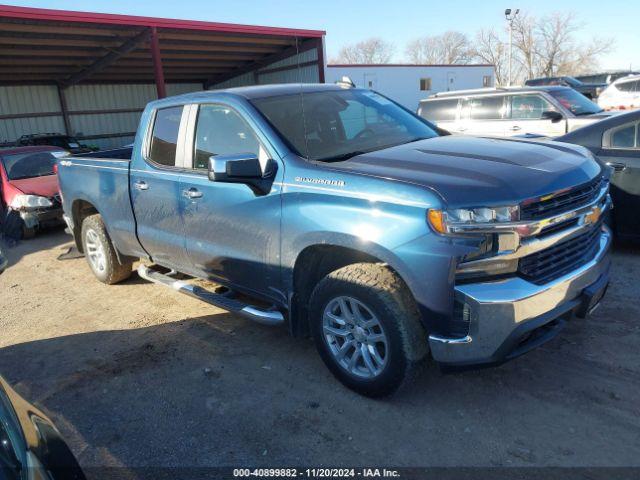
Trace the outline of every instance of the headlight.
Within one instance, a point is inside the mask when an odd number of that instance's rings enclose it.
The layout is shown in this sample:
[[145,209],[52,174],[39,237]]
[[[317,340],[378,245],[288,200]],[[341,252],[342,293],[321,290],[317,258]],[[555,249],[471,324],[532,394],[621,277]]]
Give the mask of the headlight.
[[22,209],[31,209],[44,208],[53,206],[53,204],[48,198],[40,196],[32,195],[16,195],[10,205],[12,208],[17,210]]
[[467,226],[470,231],[475,226],[514,222],[519,220],[519,206],[507,206],[505,207],[490,207],[467,208],[444,210],[430,209],[428,212],[428,219],[431,226],[435,231],[442,234],[459,233],[464,231]]

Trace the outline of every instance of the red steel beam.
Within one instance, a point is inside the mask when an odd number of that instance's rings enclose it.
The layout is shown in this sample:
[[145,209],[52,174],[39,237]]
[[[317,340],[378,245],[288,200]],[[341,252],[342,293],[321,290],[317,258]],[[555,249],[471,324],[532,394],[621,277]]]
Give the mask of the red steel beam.
[[36,20],[70,22],[91,23],[95,24],[152,27],[214,32],[235,33],[271,36],[295,36],[316,38],[325,35],[325,31],[288,28],[283,28],[199,21],[123,15],[36,8],[5,5],[0,5],[0,18],[15,18],[25,20]]
[[158,37],[157,29],[155,26],[151,28],[151,50],[154,67],[154,72],[157,91],[157,97],[160,99],[166,97],[166,89],[163,69]]
[[319,83],[325,83],[325,67],[323,38],[317,38],[317,61],[318,65]]

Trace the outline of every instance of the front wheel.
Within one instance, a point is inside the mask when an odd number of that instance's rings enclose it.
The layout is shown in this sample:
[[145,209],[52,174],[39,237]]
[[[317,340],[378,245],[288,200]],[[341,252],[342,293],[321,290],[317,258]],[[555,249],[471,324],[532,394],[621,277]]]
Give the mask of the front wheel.
[[347,266],[331,273],[321,280],[313,292],[310,305],[312,333],[319,353],[326,365],[341,382],[358,393],[372,397],[380,397],[392,394],[405,383],[428,352],[426,332],[422,326],[416,304],[404,282],[390,268],[377,264],[362,263]]
[[36,229],[27,227],[23,222],[22,229],[22,239],[24,240],[33,239],[36,235]]
[[116,251],[109,237],[100,215],[97,214],[86,217],[82,223],[82,241],[84,253],[88,263],[97,279],[106,284],[112,285],[127,279],[132,275],[132,261],[126,261],[121,264]]

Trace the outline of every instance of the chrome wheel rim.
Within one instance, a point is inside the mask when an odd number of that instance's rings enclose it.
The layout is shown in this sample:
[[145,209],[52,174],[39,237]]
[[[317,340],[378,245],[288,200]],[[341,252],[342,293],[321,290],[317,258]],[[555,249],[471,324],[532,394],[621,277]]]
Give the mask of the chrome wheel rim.
[[85,235],[86,255],[89,262],[94,271],[101,273],[106,270],[106,256],[104,247],[97,233],[92,229],[88,229]]
[[360,301],[352,297],[341,296],[330,300],[323,311],[323,333],[326,344],[338,365],[351,374],[363,378],[374,378],[381,374],[387,364],[389,353],[387,337],[381,324],[377,317],[370,308]]

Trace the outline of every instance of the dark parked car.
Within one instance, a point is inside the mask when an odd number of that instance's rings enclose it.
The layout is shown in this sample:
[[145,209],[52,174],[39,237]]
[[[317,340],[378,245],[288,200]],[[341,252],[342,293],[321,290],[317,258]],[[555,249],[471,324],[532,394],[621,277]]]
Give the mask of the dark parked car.
[[79,154],[92,152],[98,150],[79,142],[76,138],[59,133],[40,133],[36,134],[24,135],[17,140],[16,144],[19,146],[40,146],[47,145],[62,148],[74,154]]
[[640,111],[635,111],[624,114],[617,115],[589,125],[554,139],[557,141],[580,145],[587,148],[604,162],[613,168],[614,172],[611,179],[611,194],[614,204],[612,212],[612,217],[615,234],[622,240],[640,240],[640,172]]
[[19,396],[0,375],[0,478],[4,480],[82,480],[86,478],[73,454],[50,419],[42,412]]
[[527,80],[525,83],[526,86],[568,86],[581,93],[590,99],[596,99],[599,95],[608,85],[607,83],[584,83],[574,77],[566,76],[560,76],[558,77],[546,77]]
[[624,70],[625,71],[607,72],[600,73],[581,75],[575,76],[576,79],[584,83],[599,83],[610,84],[621,78],[631,75],[640,75],[640,71]]

